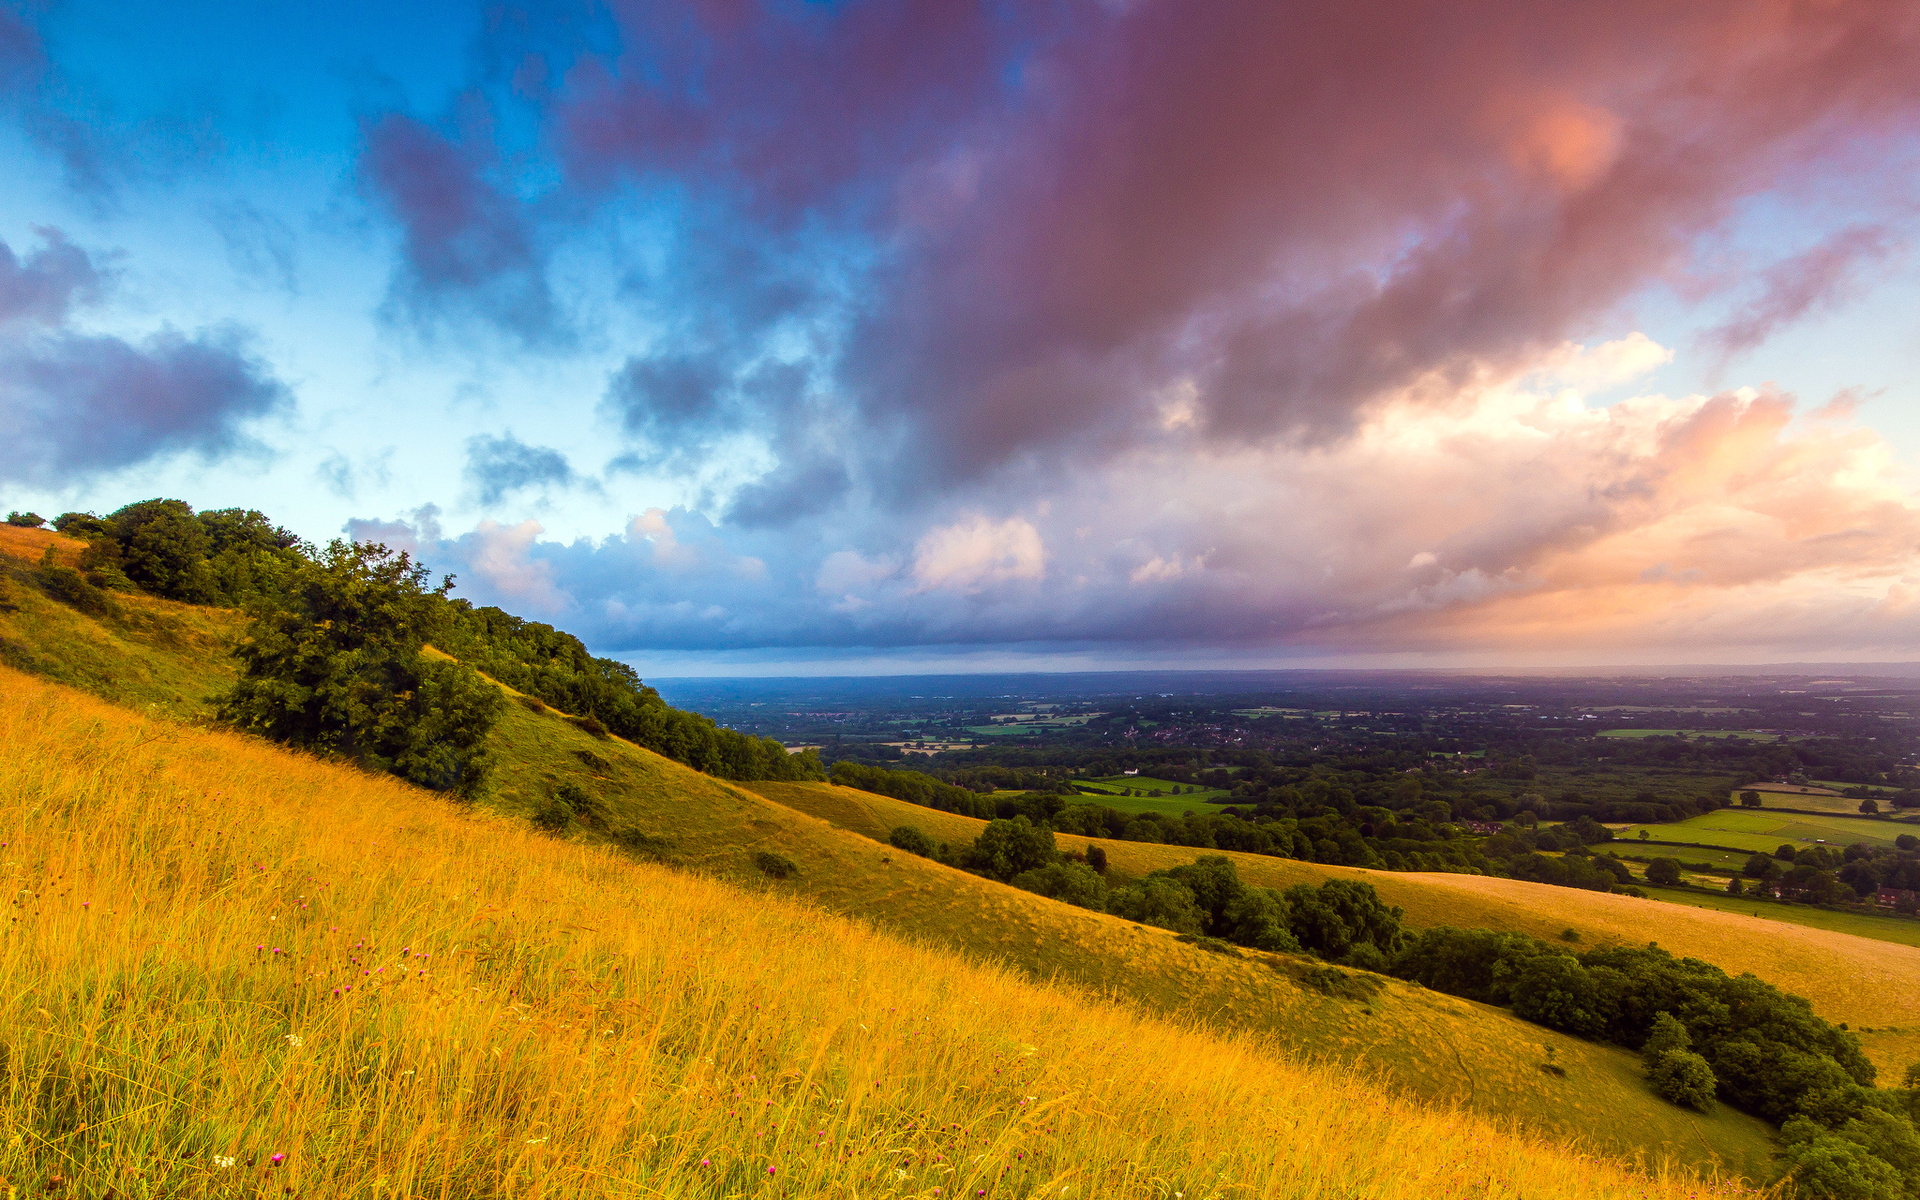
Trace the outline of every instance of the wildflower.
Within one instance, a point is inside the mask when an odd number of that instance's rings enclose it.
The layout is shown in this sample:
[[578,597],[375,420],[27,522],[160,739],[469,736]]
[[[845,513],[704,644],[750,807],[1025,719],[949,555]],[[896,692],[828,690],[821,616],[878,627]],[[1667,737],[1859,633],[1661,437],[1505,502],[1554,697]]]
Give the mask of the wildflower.
[[297,1048],[303,1045],[303,1040],[299,1035],[289,1034],[285,1038],[291,1046]]
[[285,1154],[277,1152],[270,1157],[270,1163],[275,1166],[281,1165],[285,1159]]
[[216,1166],[223,1169],[230,1168],[234,1165],[235,1159],[230,1156],[215,1156],[213,1160]]
[[703,1167],[706,1167],[710,1165],[710,1160],[706,1158],[702,1158],[700,1165]]
[[776,1168],[770,1164],[767,1168],[767,1173],[770,1177],[776,1174]]

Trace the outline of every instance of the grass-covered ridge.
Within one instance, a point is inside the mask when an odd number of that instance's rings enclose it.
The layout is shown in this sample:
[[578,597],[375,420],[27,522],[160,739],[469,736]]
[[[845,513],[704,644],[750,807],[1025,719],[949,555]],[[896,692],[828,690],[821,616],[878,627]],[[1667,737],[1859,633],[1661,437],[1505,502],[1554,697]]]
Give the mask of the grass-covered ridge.
[[761,896],[535,833],[527,824],[469,812],[399,782],[278,750],[253,739],[142,717],[6,671],[0,674],[0,866],[17,901],[0,949],[5,1056],[0,1173],[24,1194],[430,1196],[747,1195],[1128,1195],[1684,1197],[1713,1191],[1686,1176],[1647,1177],[1474,1116],[1408,1104],[1355,1077],[1297,1064],[1254,1035],[1222,1036],[1140,1016],[893,938],[781,896]]

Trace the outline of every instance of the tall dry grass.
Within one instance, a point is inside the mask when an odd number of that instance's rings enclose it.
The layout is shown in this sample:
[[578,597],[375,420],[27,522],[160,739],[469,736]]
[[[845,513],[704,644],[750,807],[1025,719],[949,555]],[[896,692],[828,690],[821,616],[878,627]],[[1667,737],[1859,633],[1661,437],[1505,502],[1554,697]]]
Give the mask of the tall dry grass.
[[226,734],[168,725],[0,669],[0,883],[11,898],[0,943],[0,1173],[20,1195],[400,1197],[754,1196],[1083,1197],[1675,1197],[1721,1192],[1685,1175],[1642,1174],[1462,1115],[1413,1106],[1357,1079],[1289,1063],[1255,1040],[1206,1036],[1025,982],[794,904],[548,839],[515,824],[465,814],[421,792]]

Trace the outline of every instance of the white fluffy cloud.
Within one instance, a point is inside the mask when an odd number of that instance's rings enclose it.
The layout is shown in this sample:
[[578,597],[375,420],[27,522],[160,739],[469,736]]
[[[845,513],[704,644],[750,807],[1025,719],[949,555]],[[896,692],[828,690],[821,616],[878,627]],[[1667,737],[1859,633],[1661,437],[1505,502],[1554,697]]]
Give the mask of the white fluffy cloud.
[[919,541],[914,552],[913,575],[921,590],[943,589],[969,594],[1010,581],[1037,581],[1045,575],[1046,555],[1040,533],[1026,518],[1015,516],[996,523],[976,512],[952,524],[929,531]]

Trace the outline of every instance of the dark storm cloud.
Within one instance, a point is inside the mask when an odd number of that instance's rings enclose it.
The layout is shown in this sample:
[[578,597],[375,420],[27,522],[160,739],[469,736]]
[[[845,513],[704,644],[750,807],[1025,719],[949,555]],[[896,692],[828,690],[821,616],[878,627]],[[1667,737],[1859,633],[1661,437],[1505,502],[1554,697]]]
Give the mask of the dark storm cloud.
[[[960,4],[939,0],[812,5],[717,1],[612,5],[619,43],[563,61],[538,9],[522,23],[536,80],[513,88],[555,145],[568,197],[664,195],[697,221],[670,251],[680,282],[641,289],[678,306],[671,345],[634,369],[663,376],[694,353],[713,360],[700,381],[636,378],[611,397],[631,432],[664,433],[717,412],[714,376],[747,368],[782,321],[802,320],[818,361],[869,428],[907,431],[908,449],[870,467],[918,490],[937,490],[1041,453],[1108,454],[1152,433],[1167,388],[1191,388],[1197,426],[1222,441],[1337,438],[1386,393],[1521,359],[1563,339],[1591,336],[1637,288],[1687,271],[1697,239],[1724,226],[1741,201],[1819,172],[1847,179],[1866,208],[1899,203],[1904,184],[1872,147],[1910,133],[1920,93],[1920,7],[1739,0],[1552,5],[1500,0],[1445,6],[1269,2]],[[454,141],[403,116],[372,125],[363,170],[406,231],[400,294],[416,304],[474,303],[518,329],[551,328],[553,308],[532,210],[497,185],[485,135]],[[791,238],[837,259],[828,270],[767,286]],[[1797,312],[1789,287],[1728,336],[1763,335]],[[514,61],[510,22],[490,35],[494,75]]]
[[389,114],[366,122],[360,169],[365,188],[394,218],[402,233],[401,255],[390,284],[388,311],[428,328],[449,312],[480,318],[532,345],[564,343],[568,336],[546,277],[545,255],[532,218],[520,200],[494,181],[495,156],[484,130],[456,139],[404,114]]
[[52,487],[182,451],[217,458],[249,444],[242,428],[247,421],[277,412],[291,402],[288,391],[252,352],[250,334],[231,325],[189,335],[169,329],[135,340],[78,332],[69,323],[73,308],[99,299],[103,276],[92,258],[53,230],[41,230],[42,247],[22,259],[0,242],[0,411],[9,435],[0,449],[0,478]]
[[509,494],[532,488],[566,487],[574,484],[576,476],[566,457],[557,450],[523,444],[509,431],[503,436],[478,435],[466,441],[467,460],[462,475],[484,506],[494,505]]

